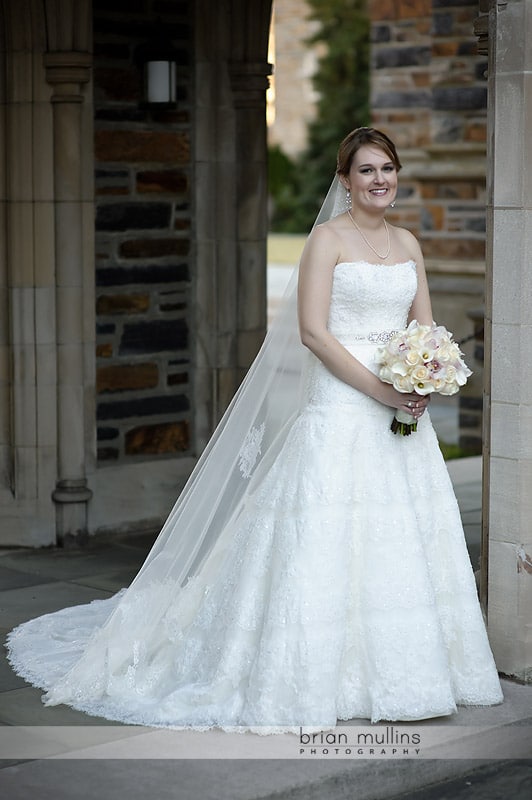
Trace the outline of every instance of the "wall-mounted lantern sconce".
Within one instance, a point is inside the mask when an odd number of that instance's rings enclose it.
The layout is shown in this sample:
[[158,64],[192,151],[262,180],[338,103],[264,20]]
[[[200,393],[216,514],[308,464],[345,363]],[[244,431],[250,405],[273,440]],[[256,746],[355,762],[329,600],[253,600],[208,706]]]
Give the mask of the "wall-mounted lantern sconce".
[[153,27],[153,33],[149,39],[137,47],[135,55],[135,60],[142,71],[143,77],[143,104],[150,106],[173,108],[177,106],[177,87],[176,83],[177,71],[177,53],[160,19]]
[[157,104],[176,105],[176,65],[175,61],[163,60],[151,60],[145,63],[145,99],[148,104]]

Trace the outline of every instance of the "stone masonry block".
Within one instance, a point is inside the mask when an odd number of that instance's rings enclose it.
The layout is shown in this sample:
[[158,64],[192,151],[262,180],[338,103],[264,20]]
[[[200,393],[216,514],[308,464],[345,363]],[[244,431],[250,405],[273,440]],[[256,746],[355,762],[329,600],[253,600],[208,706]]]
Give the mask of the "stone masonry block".
[[421,191],[423,199],[437,198],[440,199],[457,199],[468,200],[477,198],[477,188],[472,181],[453,181],[449,182],[437,181],[424,181],[421,185]]
[[167,386],[174,386],[188,383],[189,377],[187,372],[180,373],[176,373],[168,375],[167,380]]
[[440,230],[444,228],[445,212],[444,206],[439,205],[430,205],[421,209],[421,224],[422,230]]
[[458,56],[476,56],[478,49],[478,43],[476,39],[473,39],[469,41],[460,41],[458,48]]
[[389,25],[383,24],[377,25],[372,25],[371,32],[371,41],[374,43],[380,43],[389,42],[391,39],[391,30]]
[[131,294],[129,295],[101,295],[97,300],[96,310],[98,314],[133,314],[145,312],[149,309],[149,294]]
[[480,86],[474,86],[470,87],[435,87],[433,91],[433,104],[435,110],[476,110],[486,108],[487,102],[487,88]]
[[435,8],[443,8],[454,7],[473,6],[478,9],[478,0],[432,0],[432,6]]
[[184,172],[177,170],[153,170],[151,171],[142,171],[137,174],[136,179],[137,191],[140,193],[164,193],[181,194],[187,192],[189,187],[188,177]]
[[432,9],[432,5],[431,0],[370,0],[369,5],[369,12],[371,20],[375,21],[382,20],[389,20],[408,19],[426,16],[430,16]]
[[120,355],[129,354],[154,353],[162,351],[173,351],[186,349],[188,345],[188,327],[185,319],[160,319],[150,321],[125,324],[119,350]]
[[97,411],[97,420],[126,419],[130,417],[176,414],[189,410],[189,401],[187,397],[183,395],[165,395],[161,396],[152,396],[128,400],[99,403]]
[[96,356],[99,358],[108,358],[112,357],[113,353],[113,347],[111,343],[104,343],[96,345]]
[[485,256],[485,243],[483,239],[474,239],[452,238],[448,236],[437,238],[427,235],[423,236],[422,247],[426,258],[445,258],[461,260],[482,260]]
[[117,106],[113,107],[107,106],[97,107],[94,114],[95,120],[100,120],[110,122],[146,122],[148,119],[148,112],[143,108],[132,105],[125,107],[121,107]]
[[378,92],[373,99],[373,106],[376,108],[387,108],[423,107],[430,108],[432,104],[432,96],[430,91],[426,90],[418,90],[416,91],[386,91]]
[[129,194],[129,188],[125,186],[122,187],[118,186],[100,186],[96,188],[96,195],[101,196],[123,196]]
[[100,130],[95,132],[95,157],[97,161],[104,162],[114,161],[141,162],[155,162],[177,164],[188,163],[190,159],[190,138],[188,133],[184,131],[150,131],[128,130]]
[[182,452],[190,449],[190,429],[187,421],[178,421],[178,422],[139,426],[128,431],[125,438],[125,451],[127,455],[151,455]]
[[434,41],[432,45],[432,55],[435,57],[448,57],[456,55],[458,51],[458,42],[453,40],[449,41]]
[[96,285],[100,287],[108,287],[141,284],[173,283],[187,281],[189,276],[188,267],[185,263],[180,264],[164,265],[157,264],[146,266],[124,267],[104,267],[96,270]]
[[115,427],[110,427],[105,426],[97,428],[97,437],[98,441],[106,441],[113,440],[117,438],[119,434],[119,429]]
[[159,371],[157,365],[153,363],[138,363],[140,364],[118,365],[111,365],[97,368],[97,392],[100,393],[137,390],[155,388],[158,383]]
[[147,239],[140,239],[128,240],[121,243],[120,248],[120,256],[127,258],[154,258],[172,255],[187,255],[190,247],[190,243],[188,239],[171,238],[167,239],[145,238]]
[[159,202],[155,203],[127,202],[125,203],[109,203],[98,206],[96,214],[96,230],[103,231],[119,231],[149,229],[161,229],[169,226],[171,215],[171,204]]
[[124,102],[124,101],[137,102],[141,99],[142,84],[140,71],[134,68],[129,69],[107,68],[98,68],[94,70],[94,79],[95,97],[96,103],[100,103],[102,94],[108,100]]
[[377,69],[384,68],[407,67],[412,66],[420,66],[429,64],[431,56],[431,49],[426,46],[403,46],[401,47],[392,47],[382,48],[377,51],[375,57],[375,66]]
[[446,11],[445,12],[435,13],[433,14],[432,25],[432,31],[434,36],[448,36],[452,35],[453,29],[453,14]]

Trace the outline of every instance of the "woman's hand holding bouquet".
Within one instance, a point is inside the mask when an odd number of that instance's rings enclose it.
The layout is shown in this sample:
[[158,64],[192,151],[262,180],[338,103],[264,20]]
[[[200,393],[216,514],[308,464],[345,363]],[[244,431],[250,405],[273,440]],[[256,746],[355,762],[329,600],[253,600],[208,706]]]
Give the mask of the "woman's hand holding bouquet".
[[[467,366],[457,343],[452,340],[452,335],[443,326],[431,325],[421,325],[414,319],[405,331],[394,334],[388,342],[377,349],[375,362],[380,366],[378,377],[383,381],[390,384],[401,393],[414,393],[425,396],[435,392],[444,395],[453,395],[464,385],[472,372]],[[397,410],[391,425],[391,430],[402,435],[409,435],[417,429],[417,422],[413,416]]]

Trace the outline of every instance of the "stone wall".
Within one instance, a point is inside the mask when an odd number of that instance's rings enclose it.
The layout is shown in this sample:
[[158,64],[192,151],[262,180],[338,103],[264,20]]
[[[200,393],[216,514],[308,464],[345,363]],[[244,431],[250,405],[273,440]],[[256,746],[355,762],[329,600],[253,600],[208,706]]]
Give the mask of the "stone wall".
[[485,152],[486,130],[486,57],[478,54],[473,24],[479,10],[477,0],[372,0],[369,5],[372,21],[372,104],[374,124],[390,132],[398,145],[404,164],[399,203],[394,216],[397,222],[410,228],[419,236],[427,259],[483,260],[485,253]]
[[373,62],[373,107],[380,123],[393,125],[399,144],[404,147],[419,146],[441,143],[485,141],[486,123],[486,58],[477,54],[477,40],[473,33],[474,21],[478,13],[478,0],[371,0],[369,6],[372,22]]
[[476,372],[460,395],[460,443],[465,451],[480,453],[482,445],[482,401],[483,365],[479,355],[482,343],[482,325],[477,314],[484,301],[486,206],[486,147],[487,57],[479,53],[474,28],[479,9],[477,0],[370,0],[369,7],[372,23],[372,104],[373,124],[389,132],[397,144],[403,164],[397,206],[389,215],[390,220],[413,231],[420,240],[426,261],[435,319],[445,324],[459,340],[472,336],[464,347],[467,359]]
[[[191,239],[192,199],[191,188],[191,128],[193,36],[191,2],[172,3],[161,0],[94,0],[94,71],[96,239],[97,386],[98,459],[105,462],[190,452],[193,447],[190,418],[192,405],[189,312],[192,248]],[[178,53],[178,109],[151,110],[143,104],[142,72],[137,61],[138,47],[149,38],[153,21],[160,18]]]

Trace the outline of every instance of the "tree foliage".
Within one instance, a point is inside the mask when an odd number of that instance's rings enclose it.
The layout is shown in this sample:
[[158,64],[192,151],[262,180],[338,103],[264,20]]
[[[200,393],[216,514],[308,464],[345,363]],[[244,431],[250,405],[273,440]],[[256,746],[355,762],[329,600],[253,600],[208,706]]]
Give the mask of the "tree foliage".
[[[317,45],[323,49],[313,81],[319,95],[316,118],[309,126],[307,148],[291,170],[286,163],[286,182],[280,187],[272,188],[274,207],[272,226],[274,230],[289,232],[304,232],[310,228],[334,173],[338,146],[343,137],[354,128],[369,123],[369,20],[366,0],[307,0],[311,19],[318,23],[317,30],[308,41],[308,45]],[[284,154],[276,152],[271,160],[277,170]]]

